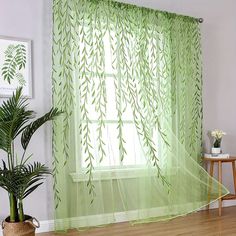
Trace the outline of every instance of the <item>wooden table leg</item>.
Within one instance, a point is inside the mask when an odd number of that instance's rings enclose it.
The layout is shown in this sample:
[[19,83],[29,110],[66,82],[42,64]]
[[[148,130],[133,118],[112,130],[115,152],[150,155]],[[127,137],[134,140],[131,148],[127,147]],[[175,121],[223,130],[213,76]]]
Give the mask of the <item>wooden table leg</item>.
[[[212,178],[210,178],[209,181],[208,197],[208,201],[207,210],[209,210],[211,195],[212,187]],[[213,177],[214,171],[214,162],[210,161],[210,173],[209,173],[211,177]]]
[[235,195],[236,193],[236,176],[235,165],[235,161],[233,161],[232,163],[233,177],[234,181],[234,185]]
[[[223,162],[219,161],[218,166],[219,167],[218,170],[218,178],[220,183],[222,184],[222,163]],[[222,198],[220,198],[219,201],[219,216],[221,216],[222,210]],[[222,187],[220,184],[219,186],[219,198],[221,195],[221,191],[222,193],[221,189]]]

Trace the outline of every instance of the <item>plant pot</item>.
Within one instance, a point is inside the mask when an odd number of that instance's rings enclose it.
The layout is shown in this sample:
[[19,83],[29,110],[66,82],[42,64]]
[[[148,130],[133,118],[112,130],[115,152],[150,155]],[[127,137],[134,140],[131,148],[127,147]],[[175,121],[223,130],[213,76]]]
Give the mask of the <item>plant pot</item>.
[[221,152],[221,148],[219,147],[220,148],[216,148],[212,147],[211,153],[214,154],[220,154]]
[[[36,219],[26,215],[25,218],[27,219],[23,222],[10,222],[10,218],[9,217],[7,218],[2,222],[3,236],[35,236],[35,229],[40,227],[40,225],[38,221]],[[36,224],[34,223],[35,221],[36,223]]]

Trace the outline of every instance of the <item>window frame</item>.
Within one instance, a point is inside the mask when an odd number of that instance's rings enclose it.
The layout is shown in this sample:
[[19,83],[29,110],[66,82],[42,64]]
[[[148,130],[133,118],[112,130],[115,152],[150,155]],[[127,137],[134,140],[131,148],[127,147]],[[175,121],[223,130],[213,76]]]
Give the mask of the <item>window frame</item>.
[[[94,172],[96,176],[96,171],[101,173],[102,171],[106,172],[109,170],[110,172],[114,171],[119,172],[121,173],[126,172],[127,168],[130,172],[130,170],[141,170],[146,169],[144,164],[140,164],[140,163],[128,165],[121,162],[120,157],[119,159],[119,165],[105,166],[95,166],[94,168]],[[75,149],[76,161],[76,172],[77,177],[80,176],[79,179],[84,179],[85,177],[84,176],[86,171],[86,167],[82,166],[82,159],[81,136],[79,132],[80,131],[77,131],[75,136],[77,136],[74,141],[78,144],[79,143]],[[77,96],[78,98],[75,105],[75,109],[76,111],[74,115],[74,126],[77,127],[78,125],[76,122],[79,117],[79,125],[80,125],[88,121],[80,119],[80,105],[79,96]],[[118,120],[108,119],[104,120],[105,125],[106,124],[117,124],[118,126]],[[122,119],[123,124],[131,124],[135,125],[134,121],[130,119]],[[107,79],[111,78],[115,79],[116,75],[111,73],[105,73],[105,78]],[[122,78],[118,77],[118,89],[120,92],[121,88],[121,79]],[[88,123],[95,124],[99,123],[99,120],[91,119]],[[78,82],[74,82],[75,86],[76,86],[76,90],[79,89],[79,84]],[[92,72],[91,71],[91,75],[96,76],[96,73]],[[120,109],[122,109],[122,104],[120,99]],[[74,173],[70,174],[76,179]],[[120,148],[118,151],[120,156]],[[121,95],[120,98],[121,100]]]

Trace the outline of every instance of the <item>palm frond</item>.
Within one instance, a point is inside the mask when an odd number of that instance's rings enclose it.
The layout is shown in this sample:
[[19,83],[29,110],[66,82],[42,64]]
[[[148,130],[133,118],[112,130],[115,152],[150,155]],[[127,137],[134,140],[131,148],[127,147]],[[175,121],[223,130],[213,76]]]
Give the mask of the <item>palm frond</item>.
[[44,183],[42,182],[39,183],[31,187],[26,190],[23,196],[23,200],[25,198],[35,190],[42,184]]
[[34,191],[42,184],[44,180],[46,175],[51,174],[51,173],[50,169],[45,166],[45,165],[38,162],[34,162],[33,164],[23,165],[19,165],[14,168],[15,169],[10,170],[7,168],[5,162],[3,162],[3,168],[0,168],[0,187],[11,193],[18,199],[23,199],[33,192]]
[[19,177],[14,170],[10,170],[6,167],[6,163],[3,161],[2,160],[3,164],[3,168],[0,168],[0,187],[1,187],[7,191],[7,192],[12,193],[13,193],[16,188],[17,185],[18,187],[18,177]]
[[43,164],[42,164],[38,162],[34,162],[34,164],[30,164],[23,166],[19,166],[19,171],[21,174],[21,178],[20,182],[21,182],[18,186],[17,191],[15,191],[15,193],[19,199],[22,199],[26,197],[35,190],[42,184],[45,177],[47,175],[51,174],[51,173],[50,169]]
[[23,98],[22,93],[22,87],[20,87],[14,92],[12,97],[5,101],[3,103],[0,107],[0,148],[7,151],[12,140],[14,140],[19,133],[25,128],[25,124],[31,119],[33,118],[33,116],[34,112],[30,110],[26,110],[28,104],[26,98]]
[[16,75],[17,71],[19,71],[23,68],[25,68],[26,62],[26,49],[24,45],[18,44],[20,45],[13,46],[15,45],[9,45],[5,52],[4,65],[3,63],[2,72],[3,79],[7,81],[10,84],[14,79]]
[[30,141],[32,136],[37,129],[46,122],[52,120],[63,112],[60,111],[56,108],[52,108],[50,111],[43,116],[32,122],[28,125],[27,125],[22,134],[21,139],[21,143],[24,150],[26,150],[27,147]]

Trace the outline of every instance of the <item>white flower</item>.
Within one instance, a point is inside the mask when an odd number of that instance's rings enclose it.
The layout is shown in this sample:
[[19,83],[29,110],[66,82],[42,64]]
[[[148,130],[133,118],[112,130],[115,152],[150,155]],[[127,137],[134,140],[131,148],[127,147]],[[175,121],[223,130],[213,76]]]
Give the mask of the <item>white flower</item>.
[[223,136],[227,134],[221,130],[215,129],[217,130],[213,130],[211,133],[211,136],[218,140],[221,139],[222,139]]

